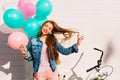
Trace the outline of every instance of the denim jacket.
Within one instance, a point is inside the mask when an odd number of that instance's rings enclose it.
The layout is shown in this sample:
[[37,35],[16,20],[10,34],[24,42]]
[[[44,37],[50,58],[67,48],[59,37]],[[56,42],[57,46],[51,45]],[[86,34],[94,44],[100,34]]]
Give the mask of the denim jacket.
[[[41,38],[34,38],[30,40],[28,46],[27,45],[27,50],[29,54],[29,57],[25,59],[27,60],[30,61],[33,61],[33,70],[34,72],[38,72],[39,67],[40,63],[41,53],[43,43],[42,42],[40,39]],[[63,47],[58,41],[57,44],[57,49],[60,53],[64,55],[68,55],[75,52],[76,54],[78,52],[78,48],[75,44],[67,48]],[[49,61],[51,69],[53,70],[51,71],[55,71],[56,69],[56,64],[54,60],[52,59],[49,60]]]

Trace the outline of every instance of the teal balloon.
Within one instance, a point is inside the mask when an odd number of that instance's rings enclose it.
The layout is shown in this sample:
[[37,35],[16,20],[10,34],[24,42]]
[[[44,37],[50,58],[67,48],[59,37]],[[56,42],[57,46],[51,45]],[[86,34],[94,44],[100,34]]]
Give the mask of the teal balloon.
[[18,10],[16,9],[11,8],[9,9],[8,9],[4,12],[3,17],[3,19],[6,25],[11,28],[19,28],[23,27],[24,21],[24,17],[22,13]]
[[40,27],[42,27],[43,23],[47,21],[48,19],[47,18],[43,19],[40,19],[39,21],[39,17],[36,16],[33,18],[37,20]]
[[38,32],[40,31],[40,27],[37,20],[33,18],[29,18],[25,23],[23,29],[26,35],[31,38],[37,36]]
[[52,11],[52,7],[53,9],[52,3],[48,0],[39,0],[36,4],[36,16],[39,17],[39,20],[47,18],[48,14],[49,16]]
[[38,22],[40,27],[42,27],[42,26],[44,23],[45,22],[49,19],[46,18],[42,20],[41,20]]

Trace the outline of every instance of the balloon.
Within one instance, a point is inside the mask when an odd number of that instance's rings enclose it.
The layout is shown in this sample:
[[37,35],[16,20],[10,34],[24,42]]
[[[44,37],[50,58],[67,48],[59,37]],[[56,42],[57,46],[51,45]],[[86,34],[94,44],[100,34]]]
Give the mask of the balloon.
[[30,1],[24,0],[20,0],[18,4],[18,8],[23,14],[26,20],[29,18],[31,18],[36,12],[36,7],[34,3],[29,0]]
[[24,31],[28,37],[35,37],[38,33],[40,29],[40,28],[39,24],[37,20],[33,18],[31,18],[27,20],[26,21],[23,28]]
[[47,21],[47,17],[46,19],[41,20],[40,19],[38,23],[40,24],[38,25],[42,27],[43,23]]
[[0,9],[1,7],[3,11],[5,11],[10,8],[16,8],[18,3],[18,0],[2,0],[4,1],[0,0]]
[[30,2],[36,5],[36,4],[38,0],[27,0],[25,1]]
[[39,17],[39,20],[44,19],[49,15],[50,15],[50,14],[52,11],[52,5],[50,1],[48,0],[39,0],[36,4],[36,16]]
[[18,9],[21,9],[24,4],[25,4],[25,0],[19,0],[18,5],[17,4]]
[[6,24],[2,24],[1,26],[0,24],[0,30],[2,33],[9,34],[15,31],[22,31],[22,28],[18,29],[9,28]]
[[30,3],[27,3],[23,5],[20,9],[20,10],[23,14],[25,18],[26,19],[31,18],[36,12],[36,6],[34,4]]
[[17,32],[12,32],[8,37],[8,45],[12,48],[16,50],[19,50],[20,46],[21,45],[26,46],[28,44],[29,40],[27,36],[22,32],[16,31]]
[[21,28],[23,26],[24,22],[24,16],[23,15],[19,10],[10,8],[11,9],[8,9],[4,12],[3,17],[3,19],[6,25],[8,25],[8,27],[13,28]]
[[26,2],[33,3],[35,6],[38,0],[19,0],[18,4],[17,5],[18,7],[22,7]]
[[30,3],[26,3],[21,10],[23,13],[25,17],[25,19],[27,19],[33,16],[36,12],[36,8],[34,4]]
[[0,8],[0,25],[2,25],[4,23],[2,18],[1,17],[3,16],[4,10],[3,12],[2,8]]
[[44,22],[48,20],[47,18],[39,20],[40,19],[36,16],[33,18],[39,21],[38,22],[39,26],[42,26]]

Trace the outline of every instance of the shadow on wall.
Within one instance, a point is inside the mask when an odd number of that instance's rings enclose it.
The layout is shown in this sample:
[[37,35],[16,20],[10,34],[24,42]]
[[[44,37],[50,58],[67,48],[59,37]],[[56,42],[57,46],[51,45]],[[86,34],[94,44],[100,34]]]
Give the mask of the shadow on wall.
[[14,50],[7,45],[7,39],[9,34],[5,34],[1,32],[0,33],[0,78],[4,80],[25,80],[25,62],[23,58],[23,56],[21,56],[21,55],[18,51]]
[[32,62],[25,61],[25,80],[33,80],[33,67]]
[[110,41],[107,43],[106,52],[104,58],[103,62],[104,60],[104,63],[107,63],[110,59],[114,53],[114,49],[112,41]]

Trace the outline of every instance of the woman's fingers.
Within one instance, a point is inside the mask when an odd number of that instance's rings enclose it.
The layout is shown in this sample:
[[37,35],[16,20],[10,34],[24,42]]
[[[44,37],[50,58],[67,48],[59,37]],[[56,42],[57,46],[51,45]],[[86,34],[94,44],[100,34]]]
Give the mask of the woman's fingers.
[[79,32],[77,35],[78,41],[77,39],[77,44],[75,45],[79,46],[80,45],[82,40],[84,39],[83,36],[79,35],[81,34]]
[[23,44],[22,46],[21,44],[19,50],[21,53],[25,51]]
[[83,40],[84,39],[83,36],[79,35],[81,34],[79,32],[77,35],[78,40]]
[[21,52],[24,57],[28,57],[28,54],[27,54],[23,45],[20,45],[19,52],[20,50],[20,54]]
[[82,36],[77,39],[82,40],[85,38]]

